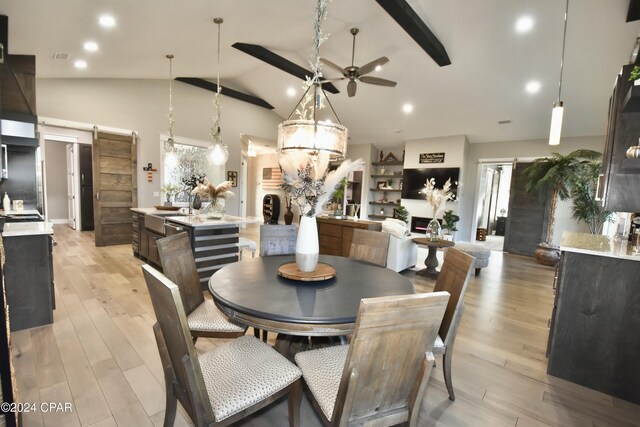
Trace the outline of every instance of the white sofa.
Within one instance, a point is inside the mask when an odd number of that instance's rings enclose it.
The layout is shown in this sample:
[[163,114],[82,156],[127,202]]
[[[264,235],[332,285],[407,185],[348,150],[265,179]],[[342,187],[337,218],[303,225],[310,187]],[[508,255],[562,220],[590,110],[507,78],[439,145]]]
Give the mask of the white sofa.
[[397,219],[386,219],[382,224],[382,231],[390,234],[390,238],[387,261],[387,268],[399,272],[408,268],[415,266],[417,261],[417,245],[412,242],[412,237],[408,235],[407,225],[404,222]]

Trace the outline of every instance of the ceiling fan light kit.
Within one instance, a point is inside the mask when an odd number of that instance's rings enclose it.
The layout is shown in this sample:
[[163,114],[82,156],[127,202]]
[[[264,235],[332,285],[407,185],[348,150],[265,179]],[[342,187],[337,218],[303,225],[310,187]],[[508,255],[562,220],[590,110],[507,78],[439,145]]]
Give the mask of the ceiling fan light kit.
[[278,150],[283,154],[291,150],[301,150],[306,151],[311,155],[317,155],[321,152],[327,153],[331,158],[340,159],[345,158],[348,136],[348,130],[340,121],[324,90],[321,85],[319,49],[326,36],[321,33],[321,24],[326,14],[327,0],[317,0],[316,15],[314,26],[314,44],[312,58],[313,78],[309,81],[307,89],[298,102],[292,112],[285,121],[278,126]]
[[569,0],[566,0],[566,6],[564,18],[564,27],[562,51],[560,70],[560,74],[558,95],[558,99],[553,105],[549,139],[549,145],[559,145],[561,136],[563,117],[564,104],[561,100],[561,95],[563,71],[566,37],[568,12]]
[[350,66],[343,68],[331,61],[324,58],[319,58],[323,63],[340,72],[344,77],[330,80],[341,80],[348,79],[347,92],[349,97],[355,96],[357,89],[357,80],[364,83],[390,87],[394,87],[397,83],[393,81],[365,75],[372,72],[378,67],[387,63],[389,59],[383,56],[360,67],[355,66],[355,49],[356,37],[359,32],[359,28],[352,28],[350,31],[353,37],[352,48],[352,61]]
[[212,142],[207,149],[207,159],[211,164],[220,166],[226,164],[229,156],[229,149],[227,145],[223,143],[220,124],[221,122],[221,105],[220,66],[220,41],[221,25],[223,22],[223,18],[214,18],[213,22],[218,26],[217,36],[217,78],[216,83],[217,89],[213,101],[216,112],[210,134]]

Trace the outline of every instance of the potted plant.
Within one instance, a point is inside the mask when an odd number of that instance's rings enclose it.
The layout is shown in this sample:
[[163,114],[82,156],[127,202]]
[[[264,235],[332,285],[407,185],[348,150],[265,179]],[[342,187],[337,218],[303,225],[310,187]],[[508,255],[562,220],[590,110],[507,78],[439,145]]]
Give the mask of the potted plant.
[[460,219],[459,215],[454,214],[453,210],[449,210],[445,211],[443,215],[443,219],[444,223],[442,227],[446,234],[451,236],[451,240],[453,240],[455,236],[455,232],[458,231],[456,224]]
[[345,189],[348,183],[347,178],[343,178],[337,185],[335,190],[332,195],[332,200],[335,206],[334,215],[339,216],[343,215],[343,202],[345,193]]
[[394,217],[406,223],[408,222],[408,213],[407,209],[403,206],[400,206],[394,210]]
[[579,222],[585,222],[588,226],[591,234],[601,234],[605,222],[613,222],[613,212],[604,210],[601,203],[595,199],[597,183],[601,167],[601,161],[594,161],[584,165],[582,169],[574,178],[571,184],[572,217]]
[[166,201],[163,206],[172,206],[172,200],[173,196],[181,189],[178,186],[172,183],[167,183],[169,184],[166,184],[161,187],[161,191],[165,194],[166,200]]
[[537,194],[542,200],[546,199],[549,204],[549,217],[546,235],[535,251],[536,260],[540,263],[546,265],[555,265],[559,260],[560,255],[559,248],[552,243],[555,221],[555,215],[558,199],[565,200],[570,197],[571,184],[576,176],[582,169],[586,163],[599,158],[601,154],[596,151],[585,149],[578,149],[564,156],[558,153],[552,153],[551,157],[540,158],[531,163],[523,172],[523,176],[526,181],[525,190],[533,194]]

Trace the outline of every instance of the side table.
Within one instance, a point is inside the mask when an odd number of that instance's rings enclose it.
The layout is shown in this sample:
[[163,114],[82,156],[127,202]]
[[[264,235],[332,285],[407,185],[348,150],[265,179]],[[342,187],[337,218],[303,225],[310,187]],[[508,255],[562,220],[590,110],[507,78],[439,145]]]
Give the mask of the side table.
[[420,246],[424,246],[428,247],[428,254],[425,260],[425,264],[426,268],[418,272],[418,274],[434,277],[437,277],[438,273],[437,268],[439,264],[437,257],[437,252],[438,248],[450,247],[454,246],[454,242],[441,239],[437,240],[432,240],[425,238],[414,238],[413,242]]

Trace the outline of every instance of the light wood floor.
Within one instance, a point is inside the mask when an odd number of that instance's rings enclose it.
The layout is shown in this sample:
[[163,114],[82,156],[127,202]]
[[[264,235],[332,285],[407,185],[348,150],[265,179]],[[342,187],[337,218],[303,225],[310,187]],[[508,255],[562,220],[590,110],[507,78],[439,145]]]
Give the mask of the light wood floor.
[[[140,268],[141,262],[132,256],[130,246],[94,248],[92,233],[80,233],[63,226],[55,226],[57,245],[54,250],[56,301],[55,320],[53,325],[12,333],[12,344],[21,402],[36,402],[38,409],[41,402],[73,402],[73,412],[61,413],[23,413],[24,426],[161,426],[164,413],[163,377],[152,331],[154,315]],[[440,366],[434,369],[420,415],[420,426],[640,426],[640,407],[547,375],[546,364],[547,323],[552,305],[552,269],[538,265],[528,258],[493,252],[489,267],[483,270],[481,276],[472,278],[465,300],[466,308],[458,334],[453,360],[453,375],[457,398],[455,402],[448,401]],[[240,423],[244,426],[288,426],[285,401]],[[302,426],[321,426],[307,401],[303,399]],[[434,282],[409,275],[419,292],[430,292]],[[215,340],[199,339],[196,348],[204,352],[216,344]],[[188,419],[184,412],[178,414],[176,425],[189,425]],[[256,239],[257,227],[242,232],[246,237]]]

